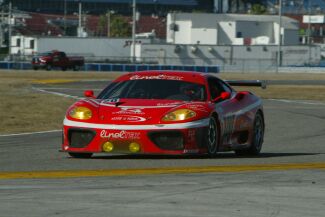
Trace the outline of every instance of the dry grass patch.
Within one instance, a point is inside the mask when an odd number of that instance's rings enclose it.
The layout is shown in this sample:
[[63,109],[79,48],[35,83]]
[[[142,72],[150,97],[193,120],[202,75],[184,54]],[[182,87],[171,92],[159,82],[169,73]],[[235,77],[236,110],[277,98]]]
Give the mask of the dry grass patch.
[[246,90],[250,91],[264,99],[283,99],[302,100],[323,101],[325,101],[325,85],[305,85],[301,86],[293,85],[270,85],[265,89],[263,89],[255,87],[243,88],[245,87],[237,88],[235,89],[240,90]]
[[104,73],[68,72],[59,72],[55,71],[47,72],[40,71],[36,72],[32,71],[0,71],[0,134],[28,132],[48,130],[61,129],[64,116],[67,109],[75,100],[67,98],[36,92],[31,89],[33,82],[42,81],[60,81],[99,80],[103,79],[108,80],[113,79],[122,73]]

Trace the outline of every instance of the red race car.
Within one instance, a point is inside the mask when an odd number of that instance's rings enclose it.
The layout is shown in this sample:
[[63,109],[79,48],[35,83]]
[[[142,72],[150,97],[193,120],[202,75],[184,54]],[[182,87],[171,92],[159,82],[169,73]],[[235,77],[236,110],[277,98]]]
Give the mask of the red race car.
[[214,157],[217,152],[232,151],[240,155],[256,155],[260,153],[263,141],[265,128],[262,100],[248,91],[237,92],[229,85],[252,86],[264,86],[264,82],[256,81],[224,81],[210,74],[194,72],[172,71],[144,71],[142,72],[135,72],[123,75],[112,82],[96,97],[91,90],[85,91],[86,98],[74,103],[67,111],[64,123],[62,151],[69,153],[71,157],[84,158],[89,158],[95,153],[159,154],[177,155],[184,154],[208,154]]

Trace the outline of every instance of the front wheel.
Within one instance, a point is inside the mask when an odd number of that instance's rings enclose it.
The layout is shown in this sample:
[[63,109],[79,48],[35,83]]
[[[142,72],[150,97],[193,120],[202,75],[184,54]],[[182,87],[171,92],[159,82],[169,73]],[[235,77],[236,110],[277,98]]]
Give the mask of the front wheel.
[[75,65],[73,67],[74,72],[75,71],[79,71],[80,67],[81,66]]
[[215,118],[213,117],[211,117],[209,123],[207,135],[206,141],[207,143],[207,150],[208,154],[212,157],[216,156],[218,150],[219,138],[219,130],[217,122]]
[[258,112],[255,117],[253,131],[253,135],[250,147],[246,149],[241,150],[237,150],[234,152],[238,155],[246,155],[255,156],[259,154],[261,150],[264,139],[264,132],[265,130],[264,119],[261,112]]
[[82,153],[72,152],[67,153],[72,157],[75,158],[92,158],[90,157],[94,154],[90,153]]
[[45,66],[47,67],[45,67],[47,71],[49,71],[53,68],[52,67],[49,63],[48,65]]

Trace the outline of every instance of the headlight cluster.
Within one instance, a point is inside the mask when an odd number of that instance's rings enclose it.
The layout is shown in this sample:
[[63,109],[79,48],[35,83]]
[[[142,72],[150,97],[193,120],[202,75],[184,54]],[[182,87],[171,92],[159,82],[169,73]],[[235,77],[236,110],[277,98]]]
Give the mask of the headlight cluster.
[[192,118],[196,116],[196,113],[194,111],[187,109],[179,109],[165,115],[162,119],[164,121],[179,121],[186,120]]
[[91,118],[92,116],[92,112],[89,108],[85,107],[76,107],[71,110],[70,109],[69,115],[70,117],[81,120],[87,120]]

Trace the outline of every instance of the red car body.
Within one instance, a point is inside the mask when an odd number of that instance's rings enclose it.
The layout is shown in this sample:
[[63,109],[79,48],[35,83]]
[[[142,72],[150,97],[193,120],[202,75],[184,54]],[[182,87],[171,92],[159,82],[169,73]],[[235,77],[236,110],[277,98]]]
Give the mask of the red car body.
[[146,71],[126,74],[118,78],[110,84],[96,97],[91,90],[85,92],[86,98],[74,103],[67,111],[64,121],[62,151],[67,152],[74,157],[91,157],[93,153],[159,154],[177,155],[186,154],[208,154],[212,156],[221,151],[234,151],[238,154],[246,154],[255,155],[260,152],[263,141],[265,124],[262,103],[260,98],[247,91],[241,92],[236,91],[228,84],[247,85],[262,85],[257,81],[248,82],[240,81],[231,81],[225,82],[213,75],[204,73],[175,71]]

